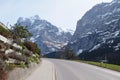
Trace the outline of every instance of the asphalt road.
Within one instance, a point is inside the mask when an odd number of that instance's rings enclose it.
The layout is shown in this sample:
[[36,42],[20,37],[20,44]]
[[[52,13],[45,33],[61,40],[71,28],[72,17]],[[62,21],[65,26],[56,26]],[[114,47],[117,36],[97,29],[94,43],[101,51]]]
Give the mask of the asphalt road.
[[51,62],[55,65],[56,75],[56,80],[120,80],[120,72],[118,72],[102,68],[91,65],[78,62],[64,60],[50,59],[46,59],[49,60]]

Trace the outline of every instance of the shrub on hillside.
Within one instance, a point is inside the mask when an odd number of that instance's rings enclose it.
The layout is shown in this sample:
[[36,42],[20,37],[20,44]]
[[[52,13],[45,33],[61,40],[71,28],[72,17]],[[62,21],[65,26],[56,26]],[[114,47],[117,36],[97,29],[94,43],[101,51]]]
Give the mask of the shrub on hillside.
[[8,56],[4,54],[6,53],[2,51],[0,51],[0,59],[4,60],[8,60]]
[[19,25],[15,24],[14,27],[13,25],[11,30],[14,36],[14,38],[28,38],[32,36],[32,35],[27,28],[28,27],[26,27]]
[[30,42],[28,41],[24,43],[24,44],[28,49],[34,53],[40,54],[40,50],[37,45],[36,43]]
[[34,54],[30,51],[26,49],[23,50],[23,54],[24,54],[29,57],[33,55]]

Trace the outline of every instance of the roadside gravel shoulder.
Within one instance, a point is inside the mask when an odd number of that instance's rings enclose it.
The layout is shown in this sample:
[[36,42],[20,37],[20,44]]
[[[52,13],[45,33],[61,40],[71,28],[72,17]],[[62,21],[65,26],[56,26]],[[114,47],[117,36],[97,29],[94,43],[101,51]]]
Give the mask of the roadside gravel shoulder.
[[25,79],[28,80],[55,80],[55,71],[54,64],[51,62],[44,59],[42,59],[41,65],[30,75]]

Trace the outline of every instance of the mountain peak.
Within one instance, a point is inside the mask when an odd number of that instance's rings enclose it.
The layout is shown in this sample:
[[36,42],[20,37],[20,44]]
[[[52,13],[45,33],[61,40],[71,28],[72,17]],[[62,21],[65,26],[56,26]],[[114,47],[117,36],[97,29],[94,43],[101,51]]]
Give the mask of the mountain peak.
[[41,49],[42,53],[46,53],[45,54],[50,52],[60,50],[60,48],[62,48],[69,40],[72,36],[70,33],[66,32],[65,32],[61,29],[60,29],[57,27],[53,25],[49,22],[45,20],[39,19],[41,18],[37,15],[34,16],[29,18],[19,18],[18,22],[16,23],[21,25],[24,26],[29,26],[27,27],[29,30],[33,35],[33,37],[31,39],[32,41],[37,43]]
[[36,20],[40,20],[40,19],[39,15],[35,15],[31,17],[31,19]]

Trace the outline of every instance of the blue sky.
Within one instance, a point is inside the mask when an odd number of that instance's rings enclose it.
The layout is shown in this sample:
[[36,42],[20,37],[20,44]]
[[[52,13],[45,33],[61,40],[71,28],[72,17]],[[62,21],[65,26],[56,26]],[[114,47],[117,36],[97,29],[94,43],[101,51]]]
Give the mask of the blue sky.
[[109,2],[113,0],[0,0],[0,21],[4,23],[6,25],[8,23],[12,25],[16,22],[19,17],[30,17],[35,15],[39,15],[40,17],[40,18],[44,19],[61,28],[65,30],[67,29],[71,29],[75,30],[77,21],[85,14],[85,12],[92,8],[93,6],[99,3],[104,2]]

